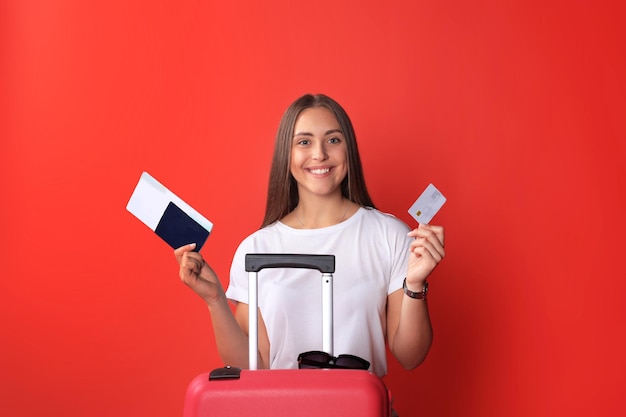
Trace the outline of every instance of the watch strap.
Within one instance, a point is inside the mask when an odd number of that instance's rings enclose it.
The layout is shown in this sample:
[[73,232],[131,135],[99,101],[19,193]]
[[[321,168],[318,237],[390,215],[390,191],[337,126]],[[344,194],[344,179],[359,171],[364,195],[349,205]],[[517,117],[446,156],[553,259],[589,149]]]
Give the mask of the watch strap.
[[421,292],[414,292],[409,289],[408,289],[406,281],[406,276],[403,282],[403,290],[406,295],[411,298],[416,299],[420,299],[425,300],[427,296],[428,290],[428,284],[426,281]]

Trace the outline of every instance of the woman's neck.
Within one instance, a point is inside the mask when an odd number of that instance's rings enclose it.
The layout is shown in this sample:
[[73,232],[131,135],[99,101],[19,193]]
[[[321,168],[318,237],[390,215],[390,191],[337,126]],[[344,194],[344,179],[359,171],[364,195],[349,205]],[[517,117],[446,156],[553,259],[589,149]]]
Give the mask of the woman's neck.
[[358,209],[358,205],[339,195],[339,198],[315,199],[310,199],[302,198],[294,210],[286,216],[282,221],[291,227],[302,229],[314,229],[332,226],[341,223],[351,216]]

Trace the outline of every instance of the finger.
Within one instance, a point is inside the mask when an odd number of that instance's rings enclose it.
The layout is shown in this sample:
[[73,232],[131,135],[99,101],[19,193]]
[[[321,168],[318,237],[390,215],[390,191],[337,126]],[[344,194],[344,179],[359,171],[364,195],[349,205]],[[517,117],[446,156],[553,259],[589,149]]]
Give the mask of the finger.
[[204,262],[202,258],[198,253],[194,252],[184,252],[182,256],[180,261],[179,276],[182,281],[188,285],[199,278],[201,274],[202,267]]
[[436,249],[440,253],[444,253],[443,236],[443,228],[439,226],[424,228],[423,229],[420,224],[420,228],[414,229],[409,235],[415,238],[416,240],[421,239],[425,239],[429,241]]
[[418,229],[427,230],[431,231],[437,237],[440,242],[443,247],[444,245],[444,239],[445,235],[443,226],[424,224],[420,224],[418,228]]
[[445,251],[435,238],[436,244],[423,237],[419,237],[412,243],[411,248],[412,253],[418,256],[428,256],[434,260],[438,263],[445,257]]
[[174,254],[176,258],[180,265],[180,263],[182,258],[185,253],[192,251],[196,248],[196,243],[191,243],[178,248],[174,250]]
[[203,257],[199,253],[195,252],[185,252],[182,257],[181,266],[188,268],[192,268],[195,273],[200,274],[200,272],[204,263]]

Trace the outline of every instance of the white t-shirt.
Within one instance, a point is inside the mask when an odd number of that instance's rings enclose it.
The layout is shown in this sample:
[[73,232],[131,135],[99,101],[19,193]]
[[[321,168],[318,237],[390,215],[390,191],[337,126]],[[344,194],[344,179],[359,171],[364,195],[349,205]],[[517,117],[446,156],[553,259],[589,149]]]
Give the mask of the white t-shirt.
[[[278,253],[331,254],[336,256],[333,291],[334,303],[334,354],[353,354],[368,360],[371,364],[370,370],[381,377],[387,373],[386,350],[386,307],[387,295],[401,288],[407,269],[408,252],[411,240],[408,236],[409,227],[394,216],[369,208],[361,208],[352,216],[340,224],[318,229],[295,229],[278,222],[257,231],[245,239],[236,251],[230,273],[230,283],[226,292],[227,297],[233,301],[248,303],[248,274],[245,270],[245,253]],[[298,269],[264,269],[259,272],[259,308],[268,333],[270,344],[270,369],[297,368],[297,358],[300,353],[313,350],[322,350],[321,274],[318,270]]]

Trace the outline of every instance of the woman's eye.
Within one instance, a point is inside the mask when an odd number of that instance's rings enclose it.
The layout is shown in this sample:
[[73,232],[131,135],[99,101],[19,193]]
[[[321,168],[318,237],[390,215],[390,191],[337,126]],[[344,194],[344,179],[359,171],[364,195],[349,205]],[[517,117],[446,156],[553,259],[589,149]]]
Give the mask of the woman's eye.
[[332,143],[339,143],[340,141],[340,139],[338,138],[332,138],[327,142]]
[[305,146],[309,144],[310,143],[308,139],[300,139],[302,140],[298,140],[297,143],[299,145]]

